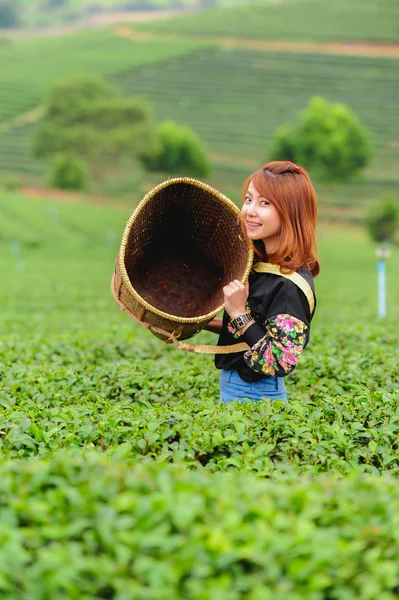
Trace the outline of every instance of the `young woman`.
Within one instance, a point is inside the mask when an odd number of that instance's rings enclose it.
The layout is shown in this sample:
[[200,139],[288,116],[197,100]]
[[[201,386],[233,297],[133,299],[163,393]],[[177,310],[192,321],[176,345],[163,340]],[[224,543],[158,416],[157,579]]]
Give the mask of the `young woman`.
[[250,400],[255,401],[263,398],[287,400],[284,378],[294,370],[303,350],[309,341],[310,325],[314,313],[315,303],[313,279],[319,272],[319,261],[315,254],[317,205],[316,194],[307,172],[302,168],[289,161],[269,162],[245,181],[241,214],[244,236],[253,243],[255,254],[254,267],[245,285],[236,279],[224,287],[225,312],[222,319],[215,319],[209,323],[207,329],[219,334],[218,346],[224,346],[245,342],[249,348],[236,353],[215,355],[215,365],[220,371],[220,397],[222,402]]

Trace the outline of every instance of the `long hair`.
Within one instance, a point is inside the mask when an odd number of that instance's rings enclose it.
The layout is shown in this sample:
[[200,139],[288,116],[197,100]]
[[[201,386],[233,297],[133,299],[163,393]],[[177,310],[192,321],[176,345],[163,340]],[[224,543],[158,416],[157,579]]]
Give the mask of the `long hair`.
[[[255,254],[261,259],[279,265],[286,272],[291,272],[303,268],[309,269],[314,277],[320,272],[320,264],[316,254],[316,235],[317,201],[315,190],[308,174],[304,169],[289,161],[274,161],[266,164],[260,169],[249,176],[244,185],[243,192],[243,203],[245,199],[246,193],[251,180],[259,194],[275,206],[281,219],[281,229],[276,247],[273,253],[266,255],[264,244],[262,240],[253,241]],[[241,223],[244,235],[248,241],[245,224]]]

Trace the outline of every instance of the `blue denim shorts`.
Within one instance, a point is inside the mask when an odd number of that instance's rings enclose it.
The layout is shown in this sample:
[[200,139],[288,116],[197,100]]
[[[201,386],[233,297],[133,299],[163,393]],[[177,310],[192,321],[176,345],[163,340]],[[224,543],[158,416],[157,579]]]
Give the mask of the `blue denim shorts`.
[[284,379],[274,376],[270,376],[255,382],[248,383],[241,378],[236,370],[222,370],[219,381],[220,389],[220,401],[225,404],[235,400],[241,402],[248,400],[251,401],[258,401],[262,399],[268,399],[271,401],[278,399],[287,402],[286,390]]

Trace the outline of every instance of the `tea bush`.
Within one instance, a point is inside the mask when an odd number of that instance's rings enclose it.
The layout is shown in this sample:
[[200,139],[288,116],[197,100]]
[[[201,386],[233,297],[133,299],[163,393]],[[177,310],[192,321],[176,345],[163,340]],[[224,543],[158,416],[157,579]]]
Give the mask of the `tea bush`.
[[369,133],[353,112],[345,105],[341,103],[332,104],[320,96],[315,96],[310,99],[308,106],[299,114],[294,122],[286,124],[276,129],[271,145],[270,154],[266,160],[280,160],[284,157],[306,167],[320,180],[341,182],[359,179],[359,174],[371,160],[373,152]]
[[173,121],[165,121],[158,127],[159,146],[154,152],[144,159],[145,166],[150,170],[177,174],[184,173],[197,177],[206,177],[210,171],[210,164],[207,154],[207,150],[199,137],[188,127],[179,125]]
[[[212,471],[228,469],[250,470],[271,477],[277,463],[288,463],[296,467],[298,472],[306,470],[314,472],[332,470],[344,473],[355,467],[367,472],[390,471],[399,473],[399,426],[398,391],[386,392],[355,389],[347,395],[331,396],[324,393],[312,393],[311,398],[293,392],[290,404],[263,402],[225,407],[217,403],[218,394],[215,377],[208,373],[204,374],[201,365],[187,369],[183,362],[173,367],[166,361],[160,361],[161,371],[153,374],[145,357],[131,368],[124,362],[105,368],[112,354],[99,348],[85,356],[78,347],[66,357],[65,350],[60,344],[51,356],[41,356],[36,342],[36,364],[26,368],[20,363],[10,371],[1,362],[0,409],[2,416],[2,433],[0,447],[4,455],[19,457],[39,454],[48,456],[57,449],[70,447],[87,448],[97,447],[101,451],[118,452],[122,446],[124,456],[138,460],[147,456],[162,462],[184,463],[190,468],[203,468]],[[398,389],[399,369],[397,364],[392,373],[392,387]],[[12,347],[4,348],[3,357],[13,358]]]
[[49,182],[52,187],[67,190],[72,190],[87,191],[89,187],[90,183],[89,175],[85,163],[78,158],[72,155],[60,154],[55,154],[53,158],[49,175]]
[[50,460],[2,461],[0,468],[0,516],[2,524],[0,536],[0,593],[3,600],[22,598],[71,600],[100,598],[154,600],[237,600],[306,599],[367,600],[397,598],[399,587],[399,490],[395,479],[352,474],[345,479],[335,477],[297,478],[291,473],[279,475],[275,481],[257,480],[246,474],[219,473],[215,474],[191,473],[171,465],[132,464],[117,456],[111,458],[92,453],[75,453],[57,452]]
[[[319,236],[322,273],[316,281],[318,304],[309,344],[296,371],[287,380],[289,403],[218,404],[218,374],[211,357],[179,352],[134,323],[115,306],[109,287],[122,231],[132,209],[27,199],[17,192],[0,195],[0,270],[4,284],[0,288],[0,594],[1,600],[74,600],[104,598],[115,600],[261,600],[268,599],[355,600],[394,599],[399,593],[398,527],[399,413],[398,315],[399,259],[395,247],[387,267],[388,319],[376,321],[375,249],[363,229],[320,226]],[[194,340],[213,344],[215,335],[203,331]]]

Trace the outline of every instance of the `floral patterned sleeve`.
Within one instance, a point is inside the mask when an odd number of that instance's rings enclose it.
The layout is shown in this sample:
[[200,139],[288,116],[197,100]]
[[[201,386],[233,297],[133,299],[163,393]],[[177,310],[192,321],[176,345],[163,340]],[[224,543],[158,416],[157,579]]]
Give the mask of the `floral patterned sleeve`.
[[249,350],[244,355],[244,359],[248,366],[255,371],[268,375],[275,375],[282,377],[292,372],[295,368],[300,357],[308,336],[309,328],[304,322],[288,314],[280,314],[267,320],[265,324],[266,331],[266,335],[261,339]]

